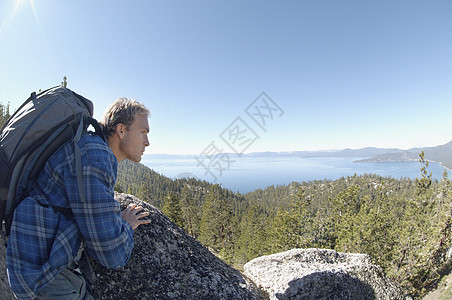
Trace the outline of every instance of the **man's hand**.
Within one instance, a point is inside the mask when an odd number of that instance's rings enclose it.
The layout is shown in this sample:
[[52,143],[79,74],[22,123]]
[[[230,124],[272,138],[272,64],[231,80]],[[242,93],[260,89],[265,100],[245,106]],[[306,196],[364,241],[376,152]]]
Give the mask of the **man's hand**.
[[134,231],[139,225],[151,223],[151,220],[144,219],[140,219],[149,215],[149,212],[141,212],[144,208],[140,206],[137,207],[135,203],[132,203],[127,206],[127,208],[122,211],[121,214],[122,219],[126,220],[132,227]]

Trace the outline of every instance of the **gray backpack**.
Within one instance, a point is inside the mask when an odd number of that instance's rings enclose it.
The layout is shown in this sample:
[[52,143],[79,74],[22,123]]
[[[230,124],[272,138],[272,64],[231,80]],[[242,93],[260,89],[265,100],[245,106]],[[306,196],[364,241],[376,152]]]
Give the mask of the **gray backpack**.
[[[61,146],[70,140],[73,140],[78,186],[83,203],[86,196],[82,178],[81,157],[78,142],[82,133],[87,131],[89,125],[93,126],[97,134],[105,140],[101,127],[93,117],[93,105],[91,101],[64,87],[58,86],[36,94],[34,91],[30,96],[2,127],[0,135],[0,223],[4,232],[9,235],[14,210],[27,195],[36,177],[47,161]],[[71,212],[69,208],[53,208],[58,211]]]

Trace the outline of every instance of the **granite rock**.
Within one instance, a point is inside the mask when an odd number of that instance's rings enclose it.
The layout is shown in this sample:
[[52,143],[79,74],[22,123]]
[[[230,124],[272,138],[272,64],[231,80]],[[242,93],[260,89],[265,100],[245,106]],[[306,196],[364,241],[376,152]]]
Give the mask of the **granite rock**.
[[130,259],[125,266],[117,270],[108,269],[96,263],[92,263],[98,279],[93,288],[93,294],[96,299],[201,299],[211,300],[216,299],[261,299],[260,292],[254,285],[237,270],[228,265],[215,256],[205,247],[174,224],[158,210],[150,205],[130,195],[124,194],[116,194],[115,198],[120,202],[122,207],[126,207],[129,203],[133,202],[144,207],[150,214],[151,223],[138,227],[134,233],[134,248]]
[[267,292],[271,300],[306,299],[347,299],[351,300],[360,299],[404,299],[401,289],[385,276],[381,268],[372,264],[369,256],[362,254],[356,254],[340,253],[333,250],[319,249],[293,249],[286,252],[260,257],[248,262],[244,267],[244,274],[252,280],[262,289]]

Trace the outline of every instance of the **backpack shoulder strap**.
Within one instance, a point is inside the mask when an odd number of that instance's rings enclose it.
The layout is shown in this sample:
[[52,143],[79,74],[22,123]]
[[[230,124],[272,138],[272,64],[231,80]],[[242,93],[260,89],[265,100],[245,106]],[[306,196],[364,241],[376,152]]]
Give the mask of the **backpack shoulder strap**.
[[[107,142],[104,132],[100,124],[94,118],[90,117],[81,118],[77,131],[73,139],[74,150],[76,171],[77,180],[78,188],[80,196],[80,201],[85,204],[86,200],[86,196],[85,187],[83,183],[83,168],[81,160],[81,151],[78,143],[84,130],[88,125],[92,125],[95,129],[95,133],[101,137],[104,142]],[[84,124],[86,121],[86,125]]]
[[83,183],[83,172],[81,158],[81,152],[78,143],[81,137],[83,131],[84,125],[83,118],[81,118],[78,128],[75,135],[73,139],[74,151],[75,162],[75,166],[78,188],[80,196],[81,203],[85,203],[86,201],[85,187]]

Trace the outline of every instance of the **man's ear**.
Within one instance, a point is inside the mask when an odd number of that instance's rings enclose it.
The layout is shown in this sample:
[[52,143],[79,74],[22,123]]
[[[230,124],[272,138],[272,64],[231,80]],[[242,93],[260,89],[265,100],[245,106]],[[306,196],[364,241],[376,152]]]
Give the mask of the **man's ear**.
[[119,138],[122,139],[124,136],[125,128],[124,124],[120,123],[119,122],[116,126],[116,130],[115,131]]

